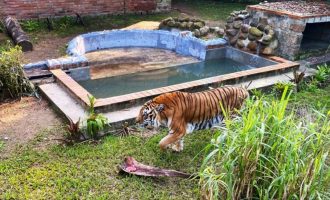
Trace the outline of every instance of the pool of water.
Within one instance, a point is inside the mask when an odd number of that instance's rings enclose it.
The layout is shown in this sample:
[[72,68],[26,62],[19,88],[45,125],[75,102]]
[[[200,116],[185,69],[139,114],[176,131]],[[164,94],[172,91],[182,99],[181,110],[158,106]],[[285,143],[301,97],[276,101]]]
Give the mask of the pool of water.
[[192,81],[206,78],[250,69],[254,68],[252,66],[238,62],[228,58],[218,58],[196,63],[182,65],[178,66],[143,72],[112,77],[97,79],[93,80],[79,81],[79,84],[97,98],[104,98],[127,94],[171,85]]

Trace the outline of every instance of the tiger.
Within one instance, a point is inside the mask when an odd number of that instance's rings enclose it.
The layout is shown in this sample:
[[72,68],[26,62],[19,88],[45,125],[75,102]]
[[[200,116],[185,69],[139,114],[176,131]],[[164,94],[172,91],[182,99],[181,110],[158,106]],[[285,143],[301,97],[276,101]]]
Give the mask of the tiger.
[[168,135],[163,138],[159,143],[160,148],[164,150],[170,146],[175,151],[179,152],[183,150],[183,137],[188,133],[199,130],[211,128],[215,125],[221,124],[224,118],[224,111],[229,114],[241,108],[245,99],[247,99],[249,95],[248,90],[242,87],[226,86],[222,87],[200,92],[192,93],[176,91],[174,92],[162,94],[148,101],[142,106],[135,121],[145,128],[154,128],[158,129],[161,125],[169,128]]

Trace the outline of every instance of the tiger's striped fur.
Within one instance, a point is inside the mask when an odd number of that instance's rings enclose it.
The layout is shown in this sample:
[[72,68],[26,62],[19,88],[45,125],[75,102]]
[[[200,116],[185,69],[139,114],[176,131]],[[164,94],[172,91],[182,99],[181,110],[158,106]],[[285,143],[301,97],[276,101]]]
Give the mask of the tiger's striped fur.
[[169,127],[169,134],[161,140],[159,144],[161,149],[167,148],[170,144],[174,144],[173,149],[177,151],[183,150],[183,136],[187,133],[197,130],[209,128],[217,124],[221,123],[224,117],[220,104],[222,104],[224,109],[229,113],[232,113],[236,109],[240,109],[244,101],[249,95],[246,89],[239,87],[224,86],[224,87],[218,88],[202,92],[193,93],[181,92],[175,92],[162,94],[147,102],[143,105],[137,118],[136,121],[146,127],[155,127],[157,128],[162,125]]

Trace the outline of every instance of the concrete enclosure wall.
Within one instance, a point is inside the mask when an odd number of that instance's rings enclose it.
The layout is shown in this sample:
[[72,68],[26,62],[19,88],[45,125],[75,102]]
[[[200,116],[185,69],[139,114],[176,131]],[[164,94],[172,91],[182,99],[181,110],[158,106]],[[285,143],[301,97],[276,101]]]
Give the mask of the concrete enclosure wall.
[[57,16],[73,15],[76,13],[83,15],[113,14],[130,13],[135,13],[158,12],[167,11],[171,9],[171,0],[106,0],[101,1],[93,0],[46,0],[0,0],[0,16],[12,15],[19,19],[36,18],[41,18]]
[[107,31],[95,32],[81,35],[75,38],[69,42],[68,46],[67,53],[72,56],[82,56],[88,52],[111,48],[134,47],[140,47],[157,48],[170,50],[174,51],[179,54],[183,55],[192,56],[204,60],[205,58],[207,47],[210,45],[225,45],[226,42],[223,38],[205,41],[192,36],[191,32],[180,33],[178,32],[172,32],[160,30],[151,31],[149,30],[113,30],[111,31]]

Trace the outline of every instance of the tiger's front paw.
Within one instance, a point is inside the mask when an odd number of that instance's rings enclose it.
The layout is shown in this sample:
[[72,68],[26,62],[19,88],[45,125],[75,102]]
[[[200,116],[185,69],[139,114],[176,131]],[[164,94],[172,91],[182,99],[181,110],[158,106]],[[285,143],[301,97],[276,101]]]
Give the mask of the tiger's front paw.
[[180,152],[183,151],[183,142],[179,141],[179,142],[172,144],[170,146],[171,149],[176,152]]

